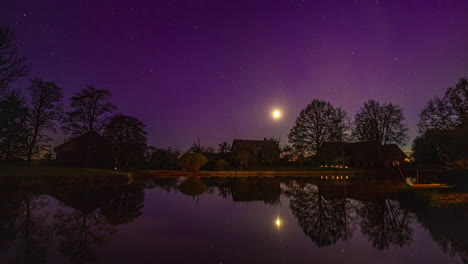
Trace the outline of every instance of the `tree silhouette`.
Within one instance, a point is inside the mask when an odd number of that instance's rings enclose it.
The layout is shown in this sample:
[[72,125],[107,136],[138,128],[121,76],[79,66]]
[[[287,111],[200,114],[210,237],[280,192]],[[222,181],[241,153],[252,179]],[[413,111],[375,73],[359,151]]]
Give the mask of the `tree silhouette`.
[[231,159],[231,155],[230,157],[231,151],[231,147],[233,146],[226,141],[224,141],[220,144],[218,144],[218,153],[222,159],[229,160]]
[[448,167],[453,167],[459,169],[466,169],[468,166],[468,138],[468,80],[462,77],[455,86],[447,89],[443,97],[435,97],[428,102],[420,114],[420,120],[418,124],[420,135],[414,140],[412,148],[414,152],[414,156],[418,162],[431,163],[444,163]]
[[46,145],[51,139],[43,131],[47,129],[55,131],[55,121],[60,120],[62,112],[62,105],[61,101],[62,97],[61,91],[63,90],[53,82],[46,82],[38,78],[31,80],[31,84],[27,89],[30,95],[31,105],[28,114],[27,122],[29,131],[28,130],[27,151],[27,159],[29,162],[34,154],[45,149]]
[[15,42],[16,42],[15,31],[11,26],[7,25],[0,25],[0,95],[2,95],[8,87],[10,83],[14,82],[17,78],[25,76],[28,74],[28,67],[26,64],[26,58],[18,54],[17,48]]
[[73,136],[77,136],[92,130],[97,132],[101,132],[109,121],[109,115],[118,108],[110,102],[111,96],[110,90],[102,89],[97,89],[90,85],[88,87],[83,89],[71,97],[71,106],[73,110],[65,113],[62,125],[62,129],[65,134]]
[[27,137],[28,129],[26,125],[28,110],[25,100],[15,89],[7,93],[0,101],[0,159],[8,160],[11,159],[24,157],[26,153]]
[[405,118],[403,113],[403,109],[397,104],[387,103],[382,104],[379,102],[374,100],[366,101],[355,116],[353,136],[360,141],[372,141],[374,140],[378,142],[382,145],[393,143],[401,145],[406,142],[408,129],[404,123],[403,124]]
[[418,126],[421,134],[430,129],[440,131],[450,131],[463,124],[468,125],[468,82],[467,78],[461,78],[455,86],[448,88],[442,98],[438,97],[429,100],[420,115],[420,119]]
[[129,164],[134,166],[137,161],[141,161],[143,160],[147,145],[147,133],[145,130],[145,125],[137,118],[121,114],[117,114],[110,119],[104,130],[104,136],[116,145],[118,149],[118,162],[120,167],[127,168]]
[[348,118],[346,112],[340,107],[334,107],[328,102],[314,99],[306,108],[302,110],[294,125],[290,131],[288,137],[290,143],[292,144],[293,148],[300,149],[304,152],[311,152],[319,155],[319,149],[322,143],[326,141],[336,141],[340,142],[344,141],[346,132],[348,128]]
[[159,148],[153,146],[149,146],[146,153],[145,163],[145,167],[151,169],[174,170],[178,168],[178,162],[180,154],[180,151],[175,149],[169,148],[165,149]]

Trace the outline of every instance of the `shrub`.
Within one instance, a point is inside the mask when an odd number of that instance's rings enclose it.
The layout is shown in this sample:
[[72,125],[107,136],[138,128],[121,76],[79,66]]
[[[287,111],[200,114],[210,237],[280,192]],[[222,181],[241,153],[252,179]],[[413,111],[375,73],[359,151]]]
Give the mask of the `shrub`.
[[193,172],[196,172],[207,163],[207,159],[203,154],[195,153],[185,153],[181,158],[182,169]]

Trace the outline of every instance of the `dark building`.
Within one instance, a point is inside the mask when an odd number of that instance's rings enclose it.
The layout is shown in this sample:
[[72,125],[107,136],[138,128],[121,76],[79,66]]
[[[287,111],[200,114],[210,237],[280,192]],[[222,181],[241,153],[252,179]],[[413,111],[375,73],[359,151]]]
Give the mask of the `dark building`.
[[90,131],[82,135],[72,139],[54,148],[56,155],[56,159],[58,164],[66,166],[86,167],[95,168],[113,168],[116,163],[116,150],[115,145],[98,133],[94,131]]
[[391,167],[394,160],[402,164],[405,162],[406,154],[395,144],[381,145],[376,141],[367,141],[365,142],[347,143],[325,142],[320,146],[320,162],[324,165],[346,165],[358,167]]
[[242,160],[249,165],[244,167],[255,167],[259,163],[263,163],[270,164],[278,162],[280,159],[280,151],[278,143],[274,141],[265,139],[263,140],[246,140],[234,139],[231,148],[232,153],[240,158],[242,164]]

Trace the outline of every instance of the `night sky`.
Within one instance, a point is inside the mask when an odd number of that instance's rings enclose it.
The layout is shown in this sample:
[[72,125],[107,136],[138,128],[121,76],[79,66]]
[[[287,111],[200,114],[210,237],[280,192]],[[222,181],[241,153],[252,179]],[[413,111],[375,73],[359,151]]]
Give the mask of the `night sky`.
[[[419,112],[429,98],[439,95],[468,73],[468,0],[419,1],[401,0],[307,1],[240,0],[232,1],[39,1],[3,0],[0,6],[0,23],[13,25],[16,30],[20,53],[26,56],[31,66],[29,78],[38,77],[56,82],[63,88],[67,108],[69,97],[89,84],[108,89],[113,93],[113,102],[119,106],[120,112],[140,118],[147,126],[149,144],[161,147],[171,146],[186,149],[199,137],[202,144],[214,146],[222,141],[236,138],[249,139],[260,139],[271,136],[279,137],[286,143],[287,134],[299,112],[314,98],[326,100],[337,106],[343,106],[351,117],[368,98],[397,103],[404,108],[412,139],[417,133],[416,125]],[[276,107],[283,110],[283,118],[274,122],[270,117],[271,109]],[[15,85],[23,88],[27,83],[26,77]]]

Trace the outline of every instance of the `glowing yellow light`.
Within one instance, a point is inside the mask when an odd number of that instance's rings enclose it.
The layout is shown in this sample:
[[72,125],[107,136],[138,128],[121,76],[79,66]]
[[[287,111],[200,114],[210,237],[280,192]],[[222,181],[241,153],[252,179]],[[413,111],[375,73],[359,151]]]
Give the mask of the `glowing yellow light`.
[[346,179],[348,179],[348,176],[346,176]]
[[276,109],[272,111],[272,115],[271,113],[273,119],[280,119],[282,115],[281,111],[277,109]]
[[275,224],[279,229],[282,223],[279,217],[278,216],[275,222]]

